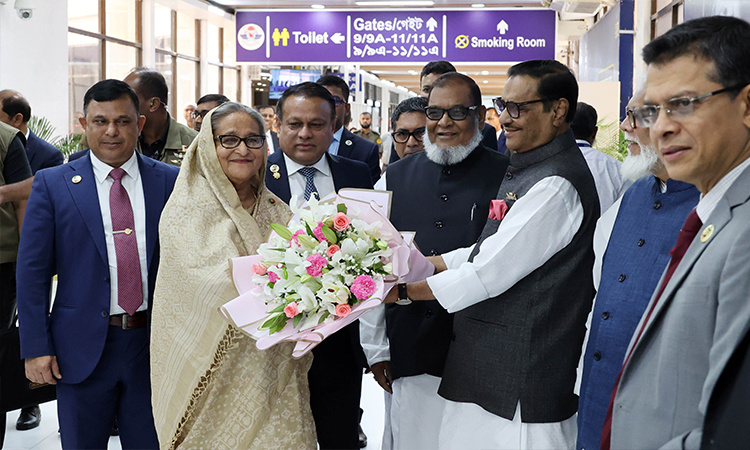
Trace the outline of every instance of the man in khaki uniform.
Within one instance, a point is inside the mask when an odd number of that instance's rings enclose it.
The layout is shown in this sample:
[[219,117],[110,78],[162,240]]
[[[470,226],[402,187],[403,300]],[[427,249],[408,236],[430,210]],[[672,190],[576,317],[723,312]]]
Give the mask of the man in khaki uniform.
[[353,133],[361,137],[377,144],[381,153],[382,153],[381,142],[381,138],[379,133],[371,129],[372,122],[372,118],[371,113],[367,112],[363,112],[360,116],[360,124],[361,128]]

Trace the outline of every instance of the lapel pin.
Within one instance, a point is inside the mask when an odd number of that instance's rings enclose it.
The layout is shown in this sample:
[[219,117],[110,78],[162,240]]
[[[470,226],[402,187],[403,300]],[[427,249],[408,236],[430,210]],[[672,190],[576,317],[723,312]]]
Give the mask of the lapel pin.
[[76,175],[72,177],[71,181],[75,184],[77,184],[81,182],[82,181],[82,177],[80,175]]
[[345,143],[345,145],[350,146],[352,145],[352,141],[350,140],[346,140]]
[[277,172],[274,172],[276,173],[273,173],[273,177],[274,179],[278,179],[282,176]]
[[271,204],[275,204],[275,199],[271,198],[269,198],[269,203]]
[[512,192],[507,192],[506,195],[506,199],[511,200],[517,200],[517,196],[516,193]]
[[701,242],[704,243],[710,239],[714,232],[715,228],[714,224],[709,224],[703,231],[700,238]]
[[274,164],[270,166],[269,169],[273,174],[273,178],[275,179],[279,179],[281,175],[279,173],[280,168],[279,167],[277,164]]

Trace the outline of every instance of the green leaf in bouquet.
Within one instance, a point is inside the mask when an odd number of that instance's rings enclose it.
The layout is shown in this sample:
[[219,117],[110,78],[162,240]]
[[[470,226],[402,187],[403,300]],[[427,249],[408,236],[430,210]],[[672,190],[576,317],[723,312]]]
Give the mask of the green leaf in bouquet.
[[314,236],[314,234],[309,224],[305,221],[302,222],[304,222],[308,237],[309,236]]
[[292,234],[288,228],[282,225],[274,223],[271,223],[270,226],[281,238],[288,240],[290,240],[292,236]]
[[306,235],[298,235],[297,238],[301,245],[311,250],[315,248],[317,246],[318,242],[317,240]]
[[341,203],[342,204],[337,204],[337,210],[338,212],[346,214],[347,212],[347,208],[345,204]]
[[283,266],[282,269],[282,278],[286,280],[288,279],[288,271],[286,266]]
[[269,317],[259,328],[259,330],[269,329],[270,331],[280,315],[277,313],[269,316]]
[[296,315],[293,320],[293,326],[294,328],[298,327],[299,324],[303,318],[303,314],[301,313],[297,315]]
[[352,293],[350,293],[347,304],[348,303],[351,307],[352,306],[356,305],[359,301],[359,299]]
[[326,226],[324,226],[321,228],[324,235],[329,242],[331,244],[335,244],[338,242],[336,234],[332,229]]
[[305,274],[300,277],[300,283],[305,283],[313,278],[312,276],[308,274]]
[[272,334],[280,331],[285,327],[287,319],[286,316],[282,314],[282,315],[278,316],[278,318],[276,322],[273,327],[269,330],[269,333]]
[[285,303],[281,303],[276,307],[272,309],[269,313],[282,313],[287,304]]
[[375,271],[383,271],[384,265],[381,261],[378,262],[374,264],[373,263],[372,269]]
[[267,285],[269,288],[273,288],[275,285],[276,284],[272,282],[268,282],[270,283],[267,283]]
[[327,311],[326,311],[322,313],[321,316],[318,321],[318,324],[320,324],[331,314]]

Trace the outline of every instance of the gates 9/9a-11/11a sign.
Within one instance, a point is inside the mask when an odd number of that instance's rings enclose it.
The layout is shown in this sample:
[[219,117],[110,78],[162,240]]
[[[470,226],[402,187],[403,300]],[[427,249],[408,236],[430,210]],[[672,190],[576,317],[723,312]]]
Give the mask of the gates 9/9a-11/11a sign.
[[383,63],[419,63],[443,59],[453,62],[516,62],[534,59],[555,59],[556,14],[553,10],[535,9],[516,9],[512,10],[453,10],[335,11],[238,11],[236,15],[237,31],[237,62],[244,63],[322,63],[345,62],[356,64]]

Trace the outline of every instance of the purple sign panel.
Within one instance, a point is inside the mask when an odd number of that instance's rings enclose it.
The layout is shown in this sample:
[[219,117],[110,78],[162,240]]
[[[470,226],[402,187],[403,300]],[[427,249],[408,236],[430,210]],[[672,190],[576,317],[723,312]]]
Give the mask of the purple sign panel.
[[237,33],[237,61],[252,63],[323,63],[344,62],[356,64],[385,63],[420,63],[440,59],[456,62],[516,62],[534,59],[555,59],[556,13],[551,10],[515,9],[511,10],[467,10],[321,11],[294,12],[274,11],[240,11],[236,13]]

